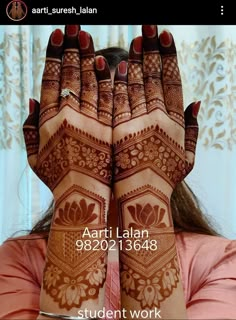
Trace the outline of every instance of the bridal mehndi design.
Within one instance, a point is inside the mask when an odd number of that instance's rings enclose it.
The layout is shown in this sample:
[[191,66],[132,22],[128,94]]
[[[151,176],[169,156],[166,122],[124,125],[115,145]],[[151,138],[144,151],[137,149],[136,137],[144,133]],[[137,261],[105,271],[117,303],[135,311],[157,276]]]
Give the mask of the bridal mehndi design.
[[143,26],[143,36],[135,38],[131,43],[128,64],[122,61],[116,70],[113,93],[108,65],[102,57],[94,57],[93,41],[89,34],[79,30],[77,26],[67,26],[63,43],[63,33],[58,29],[52,34],[48,45],[46,62],[43,77],[40,106],[36,101],[31,100],[31,112],[24,125],[24,132],[29,162],[35,172],[53,192],[55,203],[55,210],[49,238],[41,295],[41,307],[46,309],[48,297],[57,303],[58,310],[65,309],[69,312],[73,307],[80,308],[84,301],[98,299],[100,290],[104,285],[106,277],[107,251],[76,251],[75,241],[81,239],[85,226],[94,231],[106,228],[107,214],[110,198],[112,177],[114,182],[114,194],[118,205],[120,225],[120,232],[133,228],[137,230],[146,229],[149,235],[148,240],[158,244],[157,250],[125,250],[125,245],[120,253],[120,274],[122,293],[121,301],[128,308],[132,308],[133,302],[141,309],[159,308],[165,300],[173,294],[180,282],[180,277],[170,205],[170,196],[177,183],[184,179],[193,167],[198,130],[197,115],[200,103],[191,104],[184,113],[180,73],[178,67],[175,45],[171,34],[164,30],[158,39],[157,26]]
[[[141,309],[160,308],[162,302],[166,300],[177,287],[180,280],[179,270],[175,245],[175,240],[170,205],[170,198],[173,188],[192,170],[198,130],[193,104],[187,108],[184,124],[184,115],[181,82],[177,61],[175,46],[171,34],[165,31],[161,34],[158,42],[157,29],[153,26],[143,26],[143,37],[136,38],[131,44],[128,63],[126,72],[116,72],[114,94],[114,109],[118,110],[119,106],[120,90],[121,82],[123,87],[123,96],[126,103],[126,115],[128,115],[128,104],[130,108],[130,117],[124,121],[116,120],[113,132],[115,194],[117,198],[120,217],[120,229],[126,230],[132,227],[141,230],[147,230],[149,237],[149,242],[153,240],[158,244],[157,250],[125,250],[125,244],[120,253],[120,263],[122,298],[122,304],[132,309],[135,301],[139,303]],[[133,244],[137,240],[133,237]]]
[[45,309],[49,298],[58,304],[58,310],[63,309],[70,310],[81,307],[83,301],[98,299],[100,288],[104,287],[107,263],[107,252],[103,250],[92,251],[76,250],[75,241],[82,239],[85,226],[92,230],[101,230],[106,228],[108,207],[110,199],[111,168],[112,118],[112,87],[109,68],[102,56],[95,59],[92,37],[84,31],[79,31],[78,26],[67,26],[65,32],[63,45],[63,33],[59,30],[54,31],[48,45],[46,62],[43,76],[40,106],[36,102],[30,101],[34,106],[34,112],[30,114],[24,125],[24,132],[30,165],[38,176],[50,189],[53,193],[55,201],[55,210],[49,238],[41,295],[41,308]]

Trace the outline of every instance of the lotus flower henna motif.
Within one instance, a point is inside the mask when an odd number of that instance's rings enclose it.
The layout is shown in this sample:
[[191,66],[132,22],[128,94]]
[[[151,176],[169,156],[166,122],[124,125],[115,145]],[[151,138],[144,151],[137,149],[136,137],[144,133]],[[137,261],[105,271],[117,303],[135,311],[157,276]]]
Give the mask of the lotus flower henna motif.
[[85,199],[81,199],[78,204],[77,202],[73,201],[72,203],[66,202],[64,208],[59,208],[59,217],[55,219],[55,223],[60,225],[69,226],[73,225],[74,226],[85,224],[87,224],[93,222],[98,216],[97,214],[93,212],[94,210],[95,204],[91,203],[88,205]]
[[166,211],[165,209],[159,207],[158,205],[152,206],[149,204],[147,204],[143,206],[139,204],[134,205],[136,206],[128,206],[128,209],[135,223],[131,223],[130,222],[129,227],[138,228],[144,228],[153,227],[157,228],[166,227],[166,224],[162,221]]

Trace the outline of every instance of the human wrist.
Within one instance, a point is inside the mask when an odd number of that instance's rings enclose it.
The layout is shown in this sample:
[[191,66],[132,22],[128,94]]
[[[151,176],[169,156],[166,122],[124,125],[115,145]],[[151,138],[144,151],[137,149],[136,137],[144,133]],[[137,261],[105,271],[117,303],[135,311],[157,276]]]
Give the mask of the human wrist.
[[173,191],[173,187],[166,180],[161,177],[157,175],[151,170],[147,169],[140,172],[136,173],[129,177],[128,178],[117,181],[114,185],[114,194],[117,201],[122,197],[127,194],[131,193],[135,190],[140,190],[138,197],[142,197],[143,194],[141,190],[146,186],[151,186],[149,187],[158,190],[162,193],[170,200]]

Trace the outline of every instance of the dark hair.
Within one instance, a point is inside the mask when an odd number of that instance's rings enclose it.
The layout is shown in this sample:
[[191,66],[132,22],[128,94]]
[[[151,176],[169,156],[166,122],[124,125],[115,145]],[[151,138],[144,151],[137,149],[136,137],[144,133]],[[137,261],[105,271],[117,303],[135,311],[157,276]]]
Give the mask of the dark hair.
[[99,55],[101,55],[105,57],[109,65],[110,69],[115,69],[118,64],[122,61],[127,61],[128,59],[128,52],[125,50],[119,47],[113,46],[114,47],[110,47],[96,51],[96,56]]
[[[171,201],[171,207],[174,227],[177,232],[182,231],[199,233],[209,235],[220,235],[214,229],[206,215],[203,215],[200,204],[197,198],[192,191],[188,185],[183,181],[177,185],[172,194]],[[106,59],[111,69],[115,69],[119,62],[123,60],[128,61],[128,52],[122,48],[116,47],[110,47],[108,48],[96,51],[96,55],[103,55]],[[30,233],[40,233],[40,234],[49,232],[53,214],[53,205],[53,201],[44,215],[40,221],[38,221],[31,231]]]

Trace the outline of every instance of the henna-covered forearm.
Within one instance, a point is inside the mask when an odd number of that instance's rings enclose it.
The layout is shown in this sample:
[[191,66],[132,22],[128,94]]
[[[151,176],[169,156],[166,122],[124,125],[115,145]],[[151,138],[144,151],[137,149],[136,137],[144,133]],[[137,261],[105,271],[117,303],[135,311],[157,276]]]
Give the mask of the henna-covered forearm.
[[[129,240],[124,239],[120,254],[121,306],[127,310],[127,319],[140,319],[144,318],[153,319],[161,318],[166,319],[186,319],[186,309],[175,242],[175,237],[170,205],[170,200],[173,190],[178,183],[183,180],[193,167],[198,128],[196,118],[199,104],[191,104],[184,113],[180,73],[178,67],[175,45],[171,34],[164,30],[158,39],[157,26],[143,26],[143,34],[132,41],[129,53],[129,62],[127,66],[119,65],[115,76],[114,87],[114,107],[115,113],[113,125],[114,173],[114,191],[118,204],[121,235],[130,234]],[[123,100],[123,108],[119,107]]]
[[[107,252],[103,250],[77,250],[76,246],[76,242],[80,240],[84,242],[89,238],[84,231],[86,229],[100,231],[104,230],[106,225],[106,202],[104,198],[78,186],[74,186],[56,202],[54,218],[52,224],[48,244],[46,263],[43,279],[43,285],[42,290],[46,292],[51,299],[58,304],[61,309],[71,310],[74,308],[81,309],[82,303],[91,300],[97,300],[99,295],[99,290],[103,288],[106,276],[107,256]],[[102,242],[102,237],[97,239]]]
[[54,31],[49,40],[42,82],[42,87],[40,105],[35,102],[34,111],[25,122],[24,131],[29,163],[40,179],[49,187],[53,194],[55,203],[53,218],[51,224],[47,247],[46,260],[40,297],[40,309],[46,312],[64,315],[78,316],[78,312],[87,309],[94,311],[102,309],[104,305],[106,272],[107,266],[107,249],[87,250],[85,246],[79,249],[75,244],[81,241],[85,243],[90,237],[84,230],[96,231],[99,236],[92,238],[101,242],[105,236],[105,232],[107,225],[107,215],[111,195],[112,161],[112,87],[109,68],[103,57],[95,57],[92,37],[84,31],[79,31],[79,26],[66,26],[65,35],[59,30]]
[[[180,272],[175,243],[175,237],[171,215],[169,199],[161,191],[150,185],[145,185],[124,195],[119,200],[119,212],[121,217],[120,221],[121,235],[126,230],[133,230],[128,241],[128,246],[125,245],[126,239],[123,240],[124,244],[120,253],[121,291],[122,306],[128,311],[129,319],[132,319],[132,315],[135,309],[141,315],[145,309],[150,319],[157,319],[157,314],[163,318],[179,318],[177,310],[168,309],[169,303],[168,299],[176,302],[180,303],[179,294],[182,290],[181,285]],[[132,233],[135,235],[133,238]]]

